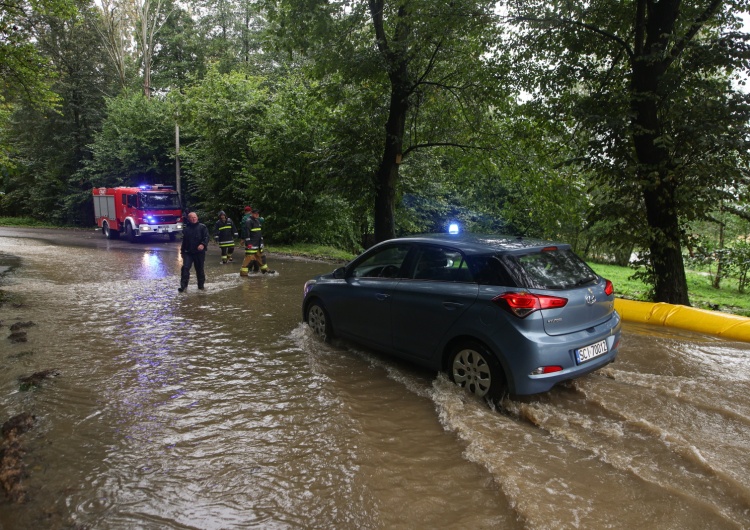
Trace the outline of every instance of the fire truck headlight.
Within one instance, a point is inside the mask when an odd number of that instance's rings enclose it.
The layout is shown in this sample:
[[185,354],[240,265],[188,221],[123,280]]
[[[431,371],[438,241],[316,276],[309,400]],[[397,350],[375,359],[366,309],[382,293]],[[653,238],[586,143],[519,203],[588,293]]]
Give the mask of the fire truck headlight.
[[151,229],[151,227],[146,225],[144,225],[139,229],[144,232],[152,230]]

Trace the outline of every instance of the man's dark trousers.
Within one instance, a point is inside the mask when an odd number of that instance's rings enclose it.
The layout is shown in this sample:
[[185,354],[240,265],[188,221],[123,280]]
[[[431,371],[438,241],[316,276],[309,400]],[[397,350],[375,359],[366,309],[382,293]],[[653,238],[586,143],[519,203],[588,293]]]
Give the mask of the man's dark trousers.
[[191,267],[194,265],[196,273],[198,288],[201,289],[204,287],[205,279],[204,263],[205,263],[206,252],[201,252],[197,253],[182,253],[183,263],[181,270],[181,280],[180,284],[182,289],[187,288],[189,280]]

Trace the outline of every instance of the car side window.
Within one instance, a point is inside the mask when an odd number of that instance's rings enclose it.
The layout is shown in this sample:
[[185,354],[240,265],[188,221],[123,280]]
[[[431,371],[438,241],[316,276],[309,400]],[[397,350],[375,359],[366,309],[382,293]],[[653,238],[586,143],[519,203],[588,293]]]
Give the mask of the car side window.
[[424,280],[460,282],[473,282],[474,279],[462,254],[456,250],[439,247],[426,247],[419,250],[414,268],[413,279]]
[[368,256],[362,261],[356,264],[351,271],[351,276],[359,278],[397,278],[401,277],[401,273],[402,265],[410,249],[410,245],[397,245],[384,248],[373,254]]
[[494,255],[475,256],[472,260],[472,267],[477,284],[485,285],[516,287],[520,284],[511,277],[501,257]]

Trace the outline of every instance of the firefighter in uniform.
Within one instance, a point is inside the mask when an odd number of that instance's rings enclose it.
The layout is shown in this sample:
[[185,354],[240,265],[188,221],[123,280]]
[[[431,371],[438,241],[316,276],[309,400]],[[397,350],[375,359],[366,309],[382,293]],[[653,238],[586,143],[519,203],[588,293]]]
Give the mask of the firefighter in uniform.
[[268,268],[263,247],[263,241],[261,225],[259,218],[259,211],[255,208],[243,227],[243,236],[245,236],[245,258],[241,267],[240,272],[240,276],[248,276],[251,266],[255,272],[270,273],[272,274],[276,272]]
[[234,238],[238,236],[237,230],[232,220],[226,216],[225,211],[219,211],[219,218],[214,227],[214,237],[221,250],[221,264],[225,264],[233,261],[232,253],[233,255],[235,245]]
[[245,258],[240,271],[240,276],[248,276],[250,260],[248,259],[247,246],[247,241],[250,237],[249,227],[252,223],[252,208],[249,206],[244,206],[244,214],[240,224],[241,236],[245,243],[243,246],[245,249]]

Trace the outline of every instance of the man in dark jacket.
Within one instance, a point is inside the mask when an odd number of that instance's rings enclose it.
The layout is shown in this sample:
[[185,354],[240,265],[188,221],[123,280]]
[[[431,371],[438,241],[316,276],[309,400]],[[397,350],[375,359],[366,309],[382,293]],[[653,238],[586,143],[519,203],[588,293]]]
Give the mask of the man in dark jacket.
[[181,270],[181,279],[178,291],[182,292],[186,290],[188,285],[190,274],[190,269],[194,264],[198,285],[198,289],[204,289],[205,277],[204,266],[207,248],[209,240],[209,232],[207,228],[204,224],[198,222],[198,215],[194,212],[190,212],[187,217],[188,221],[183,228],[183,237],[181,247],[181,255],[183,260],[183,264]]

